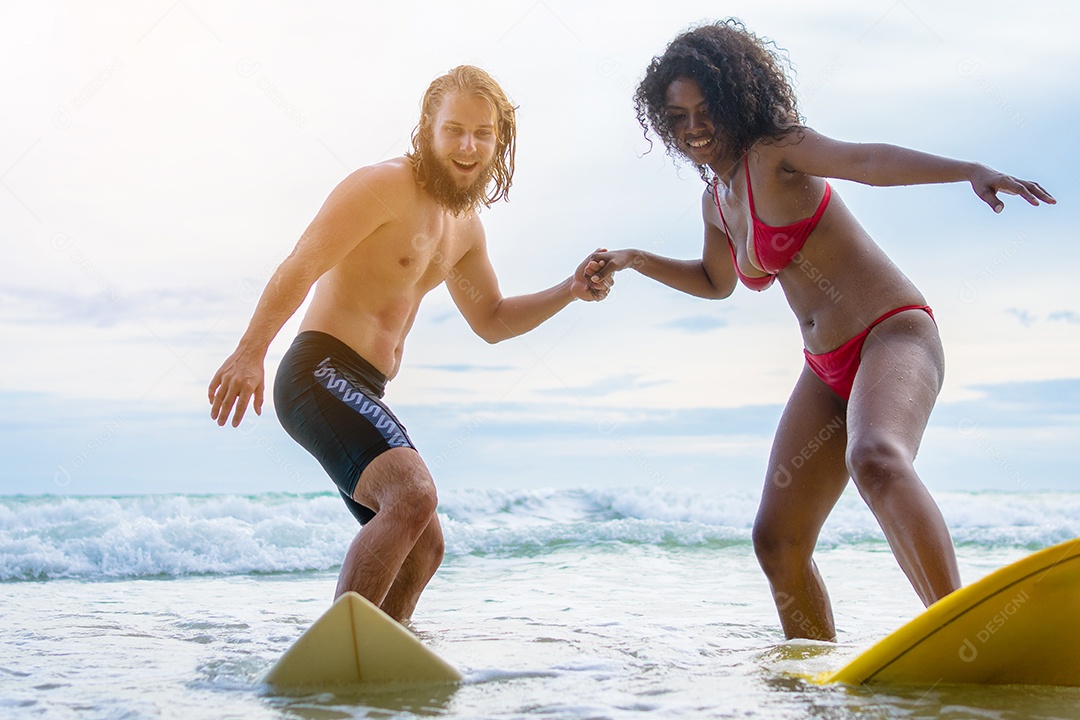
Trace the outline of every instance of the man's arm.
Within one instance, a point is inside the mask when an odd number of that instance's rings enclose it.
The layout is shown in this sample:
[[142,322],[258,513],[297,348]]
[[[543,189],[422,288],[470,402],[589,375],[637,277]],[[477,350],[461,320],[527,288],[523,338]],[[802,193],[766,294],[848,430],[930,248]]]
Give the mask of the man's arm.
[[495,273],[489,258],[482,226],[477,219],[473,231],[477,234],[471,248],[450,271],[446,284],[453,300],[474,332],[488,343],[494,343],[523,334],[537,327],[576,299],[591,301],[603,299],[607,294],[608,286],[591,288],[584,271],[590,261],[587,257],[569,278],[548,289],[535,293],[506,298],[502,296]]
[[780,163],[786,169],[820,177],[845,179],[873,186],[892,186],[969,181],[976,194],[996,212],[1003,210],[1003,202],[996,196],[999,192],[1022,197],[1031,205],[1038,205],[1040,201],[1055,205],[1056,200],[1037,183],[1018,179],[977,163],[956,160],[893,145],[852,143],[834,140],[806,128],[792,132],[794,142],[772,146],[781,154]]
[[385,200],[393,194],[379,191],[388,185],[387,169],[375,167],[359,170],[341,183],[330,195],[291,253],[276,270],[262,293],[251,320],[236,349],[215,374],[207,390],[212,418],[222,427],[236,408],[232,423],[236,428],[242,420],[249,402],[253,399],[255,412],[261,414],[265,386],[264,361],[269,345],[285,323],[298,309],[319,277],[337,264],[363,240],[395,215]]

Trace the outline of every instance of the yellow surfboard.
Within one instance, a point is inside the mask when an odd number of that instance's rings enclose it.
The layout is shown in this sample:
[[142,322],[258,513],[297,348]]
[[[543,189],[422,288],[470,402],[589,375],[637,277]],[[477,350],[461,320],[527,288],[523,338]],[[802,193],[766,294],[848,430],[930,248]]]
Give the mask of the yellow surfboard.
[[268,672],[264,679],[267,684],[279,688],[355,685],[378,683],[447,683],[461,681],[462,674],[423,644],[410,632],[356,592],[347,592],[338,598],[334,603],[283,655]]
[[1080,537],[1045,549],[1001,569],[941,599],[836,672],[819,675],[812,680],[819,683],[882,683],[927,685],[942,683],[1021,684],[1080,686]]

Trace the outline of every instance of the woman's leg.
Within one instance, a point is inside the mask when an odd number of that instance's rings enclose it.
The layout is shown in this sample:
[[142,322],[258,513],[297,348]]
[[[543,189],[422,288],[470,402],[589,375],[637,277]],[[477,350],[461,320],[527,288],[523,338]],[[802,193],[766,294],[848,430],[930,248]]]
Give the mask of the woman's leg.
[[943,379],[944,360],[937,328],[931,317],[921,310],[909,310],[887,319],[872,329],[864,346],[848,409],[848,437],[847,464],[856,486],[879,522],[897,560],[926,606],[961,586],[953,544],[941,512],[912,466]]
[[846,428],[846,404],[805,366],[780,421],[770,458],[766,481],[753,533],[755,552],[769,581],[786,636],[830,640],[835,638],[835,627],[827,592],[812,557],[820,529],[850,479],[845,462]]

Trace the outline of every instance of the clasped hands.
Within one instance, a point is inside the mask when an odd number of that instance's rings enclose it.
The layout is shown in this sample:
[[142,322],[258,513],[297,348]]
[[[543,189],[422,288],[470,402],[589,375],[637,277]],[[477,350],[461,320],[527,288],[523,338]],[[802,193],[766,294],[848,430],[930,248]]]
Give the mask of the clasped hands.
[[624,250],[610,251],[605,248],[599,248],[591,254],[579,266],[574,279],[575,285],[581,288],[581,292],[575,292],[576,296],[586,300],[597,301],[605,299],[613,286],[615,273],[632,265],[634,261],[632,250]]

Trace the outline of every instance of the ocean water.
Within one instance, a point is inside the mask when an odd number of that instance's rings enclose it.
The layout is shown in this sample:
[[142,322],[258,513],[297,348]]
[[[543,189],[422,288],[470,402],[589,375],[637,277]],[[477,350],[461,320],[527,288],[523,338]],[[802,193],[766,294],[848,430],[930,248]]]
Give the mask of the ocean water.
[[[439,507],[447,541],[446,561],[424,595],[414,619],[413,631],[466,674],[464,684],[441,688],[394,688],[362,693],[274,694],[259,678],[331,601],[338,565],[355,526],[335,495],[60,497],[0,497],[0,718],[647,718],[1080,718],[1080,689],[1037,687],[854,688],[810,685],[798,676],[834,668],[922,610],[869,512],[854,493],[844,496],[823,531],[816,560],[831,592],[840,637],[838,643],[785,642],[749,540],[757,496],[663,489],[443,490]],[[1031,552],[1080,535],[1080,493],[941,493],[936,495],[954,534],[965,584]]]

